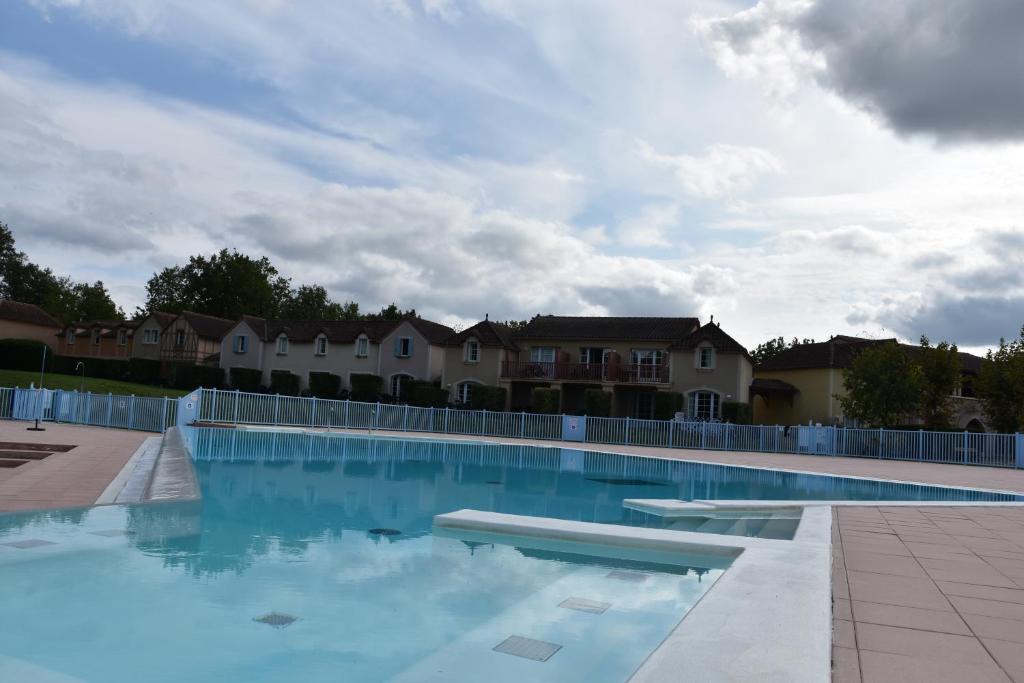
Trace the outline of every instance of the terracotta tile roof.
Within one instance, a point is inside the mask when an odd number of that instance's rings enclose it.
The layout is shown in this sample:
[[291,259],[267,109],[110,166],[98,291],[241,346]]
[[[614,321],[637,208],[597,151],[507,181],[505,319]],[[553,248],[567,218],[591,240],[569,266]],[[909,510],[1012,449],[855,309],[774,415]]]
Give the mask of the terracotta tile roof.
[[56,328],[61,328],[61,323],[36,305],[8,300],[0,300],[0,319]]
[[524,329],[514,335],[514,339],[561,340],[590,340],[659,341],[674,342],[685,338],[700,327],[697,318],[685,317],[589,317],[544,315],[533,318]]
[[709,322],[672,346],[673,349],[691,350],[696,349],[702,342],[710,342],[717,352],[726,353],[737,353],[750,358],[749,354],[745,348],[721,329],[718,323]]
[[470,337],[475,337],[483,347],[514,349],[518,348],[513,341],[513,331],[508,326],[488,320],[484,320],[458,333],[449,336],[443,343],[447,346],[460,346]]

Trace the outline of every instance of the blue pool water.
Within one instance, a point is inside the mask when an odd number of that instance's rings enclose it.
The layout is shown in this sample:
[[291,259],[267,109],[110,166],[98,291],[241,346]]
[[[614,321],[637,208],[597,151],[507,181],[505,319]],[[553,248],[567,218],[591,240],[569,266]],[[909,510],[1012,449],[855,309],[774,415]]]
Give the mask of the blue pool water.
[[[5,600],[0,615],[0,680],[53,681],[516,681],[624,681],[727,568],[701,559],[652,555],[615,560],[599,548],[432,534],[433,515],[466,508],[609,523],[658,526],[659,520],[621,508],[622,498],[750,498],[900,500],[1011,500],[998,494],[710,466],[555,449],[226,430],[194,430],[190,433],[203,499],[199,503],[108,507],[0,516],[0,579]],[[550,659],[542,663],[494,651],[510,635],[531,638],[561,646]],[[572,597],[607,606],[600,614],[560,606]]]

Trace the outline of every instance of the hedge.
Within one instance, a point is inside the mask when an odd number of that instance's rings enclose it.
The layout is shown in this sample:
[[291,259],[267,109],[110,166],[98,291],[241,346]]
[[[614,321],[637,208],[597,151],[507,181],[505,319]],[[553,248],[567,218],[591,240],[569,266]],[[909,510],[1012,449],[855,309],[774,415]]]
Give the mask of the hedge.
[[449,401],[449,396],[448,391],[443,388],[432,383],[421,381],[410,382],[409,401],[410,406],[423,407],[443,408],[447,406]]
[[340,392],[341,386],[341,376],[326,372],[309,372],[309,391],[310,395],[316,398],[331,399],[337,398]]
[[272,370],[270,374],[270,389],[271,393],[289,396],[298,396],[300,391],[301,384],[301,380],[299,376],[290,372],[281,370]]
[[584,409],[585,415],[595,417],[609,417],[611,413],[612,393],[599,389],[587,389],[584,393]]
[[195,389],[199,387],[208,388],[222,388],[224,383],[224,371],[219,367],[188,364],[172,364],[169,369],[169,376],[171,385],[177,388],[188,390]]
[[261,387],[262,375],[262,371],[258,369],[238,367],[232,367],[229,371],[231,387],[243,392],[257,392]]
[[507,390],[503,387],[488,385],[475,385],[471,388],[469,405],[472,410],[504,411],[506,407]]
[[532,390],[531,395],[531,410],[536,413],[555,414],[559,413],[560,395],[560,389],[537,387]]
[[47,345],[37,340],[21,339],[2,339],[0,343],[0,368],[14,370],[40,371],[44,346],[47,350],[47,371],[53,371],[54,357],[52,349]]
[[131,358],[128,362],[128,372],[132,381],[143,384],[159,385],[161,381],[161,365],[159,361],[150,359],[140,358]]
[[354,374],[350,375],[351,391],[350,397],[352,401],[375,402],[379,400],[383,381],[381,377],[373,374]]
[[683,406],[683,397],[681,393],[675,392],[669,392],[657,391],[654,396],[654,419],[663,420],[669,420],[673,419],[676,413],[681,411]]
[[722,417],[724,421],[742,425],[752,424],[752,408],[750,404],[741,402],[727,401],[723,401],[721,405]]

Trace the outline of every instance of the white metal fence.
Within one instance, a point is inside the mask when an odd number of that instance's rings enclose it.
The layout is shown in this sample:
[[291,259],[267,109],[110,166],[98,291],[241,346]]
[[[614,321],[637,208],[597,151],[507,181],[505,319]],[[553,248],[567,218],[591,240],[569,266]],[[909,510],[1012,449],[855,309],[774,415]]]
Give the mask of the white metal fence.
[[[1001,434],[870,429],[805,426],[788,427],[719,423],[582,417],[584,442],[673,448],[807,454],[937,462],[1006,467],[1024,467],[1024,434]],[[563,440],[563,415],[459,410],[200,389],[188,398],[198,397],[197,421],[201,423],[363,429],[550,440]],[[0,418],[42,420],[160,432],[176,424],[180,399],[143,397],[50,390],[0,388]]]
[[0,418],[47,421],[99,426],[154,432],[162,432],[175,424],[178,402],[176,398],[142,397],[125,395],[82,393],[74,391],[40,389],[0,388]]

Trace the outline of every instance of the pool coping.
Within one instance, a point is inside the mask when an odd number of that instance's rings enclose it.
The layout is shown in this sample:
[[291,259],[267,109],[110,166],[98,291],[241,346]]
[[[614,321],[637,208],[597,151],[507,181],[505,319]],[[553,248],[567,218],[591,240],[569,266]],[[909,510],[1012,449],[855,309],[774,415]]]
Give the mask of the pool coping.
[[141,504],[194,501],[202,499],[189,446],[180,429],[174,426],[161,436],[147,438],[96,500],[94,505],[129,504]]
[[756,680],[795,682],[826,681],[831,677],[832,619],[831,535],[832,513],[828,505],[806,510],[794,540],[774,540],[571,521],[473,510],[463,510],[434,517],[435,526],[449,532],[453,530],[611,546],[627,549],[692,553],[734,558],[731,565],[639,666],[628,681],[632,683],[664,683],[681,680],[721,681]]

